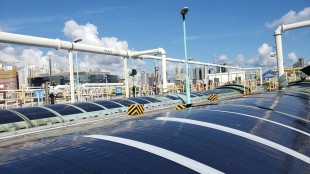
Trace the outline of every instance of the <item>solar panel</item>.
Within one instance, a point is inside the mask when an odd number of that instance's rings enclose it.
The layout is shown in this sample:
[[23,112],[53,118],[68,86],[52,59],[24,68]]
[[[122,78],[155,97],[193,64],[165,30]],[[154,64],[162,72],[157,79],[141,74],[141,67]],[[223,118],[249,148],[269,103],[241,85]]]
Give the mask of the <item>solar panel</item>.
[[193,92],[191,93],[197,96],[204,96],[204,94],[196,92]]
[[135,98],[131,97],[133,98],[128,98],[128,99],[136,102],[140,104],[147,104],[151,102],[144,100],[140,98]]
[[166,97],[173,100],[179,100],[181,99],[175,96],[169,95],[164,96]]
[[161,102],[161,101],[155,98],[149,97],[138,97],[149,101],[150,101],[154,103]]
[[28,119],[33,120],[47,118],[53,117],[57,117],[58,116],[53,113],[43,108],[39,107],[29,107],[25,108],[19,108],[11,109],[18,112],[27,117]]
[[55,104],[57,105],[52,105],[46,106],[46,107],[51,109],[57,112],[63,116],[68,115],[81,113],[83,112],[78,109],[73,107],[73,106],[62,104]]
[[97,101],[93,101],[93,102],[103,106],[109,109],[122,107],[124,107],[120,105],[110,101],[104,100],[101,100]]
[[[190,97],[193,98],[198,96],[194,95],[193,95],[191,92]],[[186,96],[186,93],[178,93],[178,95],[182,95]]]
[[114,99],[111,101],[114,101],[121,104],[125,106],[128,106],[132,104],[136,104],[134,102],[124,99]]
[[99,111],[99,110],[103,110],[105,109],[94,104],[85,102],[80,102],[78,103],[74,103],[73,105],[78,107],[88,112]]
[[24,121],[23,119],[14,113],[7,110],[0,110],[0,124],[4,124],[17,122]]

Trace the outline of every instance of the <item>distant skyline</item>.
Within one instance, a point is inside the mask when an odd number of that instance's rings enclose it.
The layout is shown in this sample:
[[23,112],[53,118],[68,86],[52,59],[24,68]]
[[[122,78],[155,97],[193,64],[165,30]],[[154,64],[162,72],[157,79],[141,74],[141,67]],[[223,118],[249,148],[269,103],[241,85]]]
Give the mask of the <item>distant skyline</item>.
[[[280,1],[272,0],[250,1],[243,0],[233,1],[226,0],[206,1],[174,0],[170,1],[159,0],[157,1],[137,0],[128,1],[124,0],[114,1],[84,1],[80,0],[72,1],[62,1],[58,0],[48,1],[37,1],[33,0],[25,1],[12,0],[8,1],[0,0],[0,31],[50,38],[56,38],[69,41],[79,38],[83,39],[82,43],[124,50],[141,51],[161,47],[165,49],[169,58],[184,59],[183,32],[181,10],[185,5],[190,9],[186,16],[187,46],[188,57],[194,57],[195,61],[214,63],[223,63],[246,67],[261,66],[268,70],[276,66],[276,59],[269,56],[274,51],[274,31],[280,25],[310,20],[310,0],[293,1],[287,0]],[[48,65],[48,55],[52,55],[52,61],[54,66],[65,69],[68,63],[68,52],[49,49],[16,45],[0,44],[0,61],[20,61],[23,66],[32,65],[40,67]],[[285,66],[292,66],[300,57],[305,58],[305,62],[310,62],[310,27],[300,28],[283,33],[283,52]],[[79,64],[80,70],[95,69],[99,71],[107,71],[122,76],[123,58],[104,55],[78,53]],[[140,71],[145,70],[151,73],[154,71],[154,60],[129,60],[129,68],[134,68]],[[183,66],[182,64],[168,63],[167,68],[170,75],[174,73],[176,66]],[[161,66],[160,60],[156,63]]]

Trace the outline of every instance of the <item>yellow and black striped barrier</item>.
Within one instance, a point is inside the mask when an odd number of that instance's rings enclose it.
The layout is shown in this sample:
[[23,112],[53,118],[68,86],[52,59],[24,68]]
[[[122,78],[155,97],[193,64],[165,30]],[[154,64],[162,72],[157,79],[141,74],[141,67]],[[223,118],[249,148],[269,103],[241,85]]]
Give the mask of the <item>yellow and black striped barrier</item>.
[[142,104],[132,104],[134,105],[129,105],[128,108],[128,115],[137,115],[144,114],[144,105]]
[[178,105],[176,106],[176,110],[181,110],[189,107],[193,104],[181,104],[183,105]]
[[218,95],[216,94],[210,94],[210,97],[209,95],[208,100],[215,101],[213,100],[218,100]]
[[246,88],[243,92],[243,96],[246,96],[250,94],[250,93],[249,89]]

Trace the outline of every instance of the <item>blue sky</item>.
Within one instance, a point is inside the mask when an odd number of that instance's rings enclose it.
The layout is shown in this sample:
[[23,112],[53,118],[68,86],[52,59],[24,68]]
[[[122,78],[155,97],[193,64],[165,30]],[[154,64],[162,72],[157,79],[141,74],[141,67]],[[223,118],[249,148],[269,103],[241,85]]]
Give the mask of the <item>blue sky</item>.
[[[154,1],[146,0],[124,0],[114,1],[110,0],[90,1],[62,1],[58,0],[48,1],[27,0],[29,1],[12,0],[8,1],[0,0],[0,30],[7,32],[51,38],[57,38],[70,41],[78,37],[83,37],[83,43],[106,46],[118,49],[127,49],[139,51],[161,47],[165,49],[169,58],[184,58],[182,18],[179,11],[186,5],[189,9],[186,19],[188,57],[194,57],[195,61],[226,63],[241,66],[264,66],[270,69],[276,65],[276,61],[269,57],[274,43],[273,31],[281,24],[298,22],[302,20],[310,20],[310,0],[300,0],[296,1],[288,0],[262,0],[258,1],[238,0],[234,1],[228,0],[205,1],[191,0],[158,0]],[[38,66],[43,66],[47,63],[46,59],[47,55],[53,55],[55,62],[60,62],[54,67],[59,67],[65,64],[66,52],[22,46],[10,45],[0,45],[0,60],[17,59],[25,64],[34,64]],[[297,58],[304,57],[308,63],[310,59],[310,27],[289,31],[283,34],[283,52],[285,66],[291,66]],[[79,54],[80,67],[86,70],[91,66],[95,69],[109,71],[118,74],[122,68],[121,59],[109,56],[86,54]],[[146,61],[131,61],[130,66],[142,70],[153,71],[153,60]],[[172,73],[176,64],[170,64],[168,72]]]

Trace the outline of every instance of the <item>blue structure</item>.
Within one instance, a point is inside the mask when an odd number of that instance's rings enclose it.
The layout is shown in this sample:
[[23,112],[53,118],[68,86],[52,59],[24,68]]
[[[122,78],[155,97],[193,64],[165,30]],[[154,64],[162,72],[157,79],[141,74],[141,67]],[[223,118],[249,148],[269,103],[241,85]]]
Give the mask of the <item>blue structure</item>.
[[[164,112],[151,113],[143,117],[113,122],[110,126],[100,126],[93,129],[78,130],[72,134],[65,134],[59,131],[57,136],[47,136],[42,139],[34,139],[14,145],[6,146],[1,146],[0,171],[4,173],[157,173],[259,173],[310,173],[310,123],[309,119],[310,107],[309,81],[292,84],[284,91],[264,92],[259,94],[242,97],[230,93],[235,90],[227,88],[213,91],[198,92],[192,94],[192,99],[203,98],[209,93],[219,93],[221,102],[206,105],[197,103],[195,107],[178,111],[174,110],[168,110]],[[124,106],[132,102],[149,104],[154,103],[160,103],[160,98],[139,98],[119,99],[108,104],[101,101],[96,103],[103,106],[107,109],[117,103]],[[185,94],[170,94],[165,97],[167,101],[180,101],[185,99]],[[15,112],[23,113],[20,109]],[[90,107],[83,107],[84,111]]]

